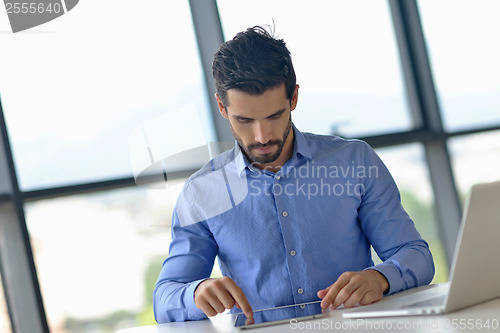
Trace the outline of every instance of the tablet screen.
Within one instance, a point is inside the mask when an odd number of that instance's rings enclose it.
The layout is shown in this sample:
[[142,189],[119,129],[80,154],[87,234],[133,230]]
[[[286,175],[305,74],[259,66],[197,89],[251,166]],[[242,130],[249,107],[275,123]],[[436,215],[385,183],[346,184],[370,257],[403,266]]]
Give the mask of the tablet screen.
[[321,301],[312,302],[292,305],[254,311],[253,318],[249,319],[242,313],[237,315],[235,322],[235,327],[243,329],[273,325],[283,323],[289,323],[291,319],[295,319],[297,321],[305,320],[320,317],[322,314],[322,310],[320,305]]

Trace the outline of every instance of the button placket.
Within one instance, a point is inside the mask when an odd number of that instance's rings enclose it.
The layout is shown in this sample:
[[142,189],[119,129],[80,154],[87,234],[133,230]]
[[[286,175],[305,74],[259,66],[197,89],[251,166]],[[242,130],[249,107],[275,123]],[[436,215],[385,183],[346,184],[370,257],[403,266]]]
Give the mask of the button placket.
[[[281,228],[286,254],[288,258],[287,263],[288,268],[291,274],[291,285],[294,294],[298,297],[297,300],[301,300],[305,294],[305,290],[300,286],[304,286],[304,278],[297,272],[301,271],[297,268],[301,265],[302,259],[295,248],[297,245],[293,231],[293,217],[287,209],[292,209],[294,202],[293,200],[283,192],[282,195],[276,195],[275,202],[278,213],[278,218]],[[278,175],[274,177],[274,185],[281,186],[285,186],[286,182],[286,179]]]

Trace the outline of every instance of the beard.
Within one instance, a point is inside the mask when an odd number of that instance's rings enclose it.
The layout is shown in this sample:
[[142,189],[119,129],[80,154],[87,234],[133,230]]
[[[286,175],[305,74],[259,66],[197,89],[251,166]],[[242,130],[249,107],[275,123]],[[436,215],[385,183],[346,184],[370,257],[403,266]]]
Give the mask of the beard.
[[[250,144],[247,146],[244,145],[241,139],[235,132],[230,123],[231,130],[234,137],[239,144],[240,148],[251,163],[264,164],[271,163],[278,159],[282,152],[285,143],[290,133],[292,127],[291,114],[290,118],[281,140],[271,140],[265,144],[257,143]],[[257,155],[251,152],[256,148],[263,148],[271,146],[277,146],[278,148],[275,153],[270,153]]]

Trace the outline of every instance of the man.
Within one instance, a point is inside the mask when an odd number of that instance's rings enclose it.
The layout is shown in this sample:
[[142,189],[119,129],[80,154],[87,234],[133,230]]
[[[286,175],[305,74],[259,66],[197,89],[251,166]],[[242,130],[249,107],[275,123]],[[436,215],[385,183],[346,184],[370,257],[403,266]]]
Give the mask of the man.
[[[234,39],[223,44],[215,55],[213,65],[217,102],[222,116],[226,118],[237,143],[235,148],[218,156],[187,180],[173,213],[170,252],[163,265],[153,296],[155,315],[157,322],[196,320],[239,307],[250,318],[256,309],[321,300],[322,308],[370,304],[379,300],[385,295],[429,283],[434,275],[434,265],[427,243],[422,240],[413,223],[401,206],[399,192],[387,169],[372,149],[365,142],[300,132],[291,122],[291,112],[296,108],[299,90],[289,52],[284,42],[273,37],[263,28],[255,27],[238,34]],[[216,255],[219,259],[223,278],[209,279]],[[384,262],[374,266],[371,256],[370,244]]]

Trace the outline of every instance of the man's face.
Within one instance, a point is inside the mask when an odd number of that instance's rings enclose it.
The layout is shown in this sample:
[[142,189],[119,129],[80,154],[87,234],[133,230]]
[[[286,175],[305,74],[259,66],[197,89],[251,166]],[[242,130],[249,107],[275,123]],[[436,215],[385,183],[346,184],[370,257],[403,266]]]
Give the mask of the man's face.
[[234,89],[227,90],[228,104],[225,108],[220,100],[216,95],[221,114],[229,120],[233,135],[250,161],[258,164],[262,167],[277,163],[280,167],[289,157],[284,154],[291,154],[293,143],[293,135],[291,135],[291,112],[296,106],[298,91],[298,85],[291,102],[287,97],[284,84],[268,90],[262,94],[256,96]]

